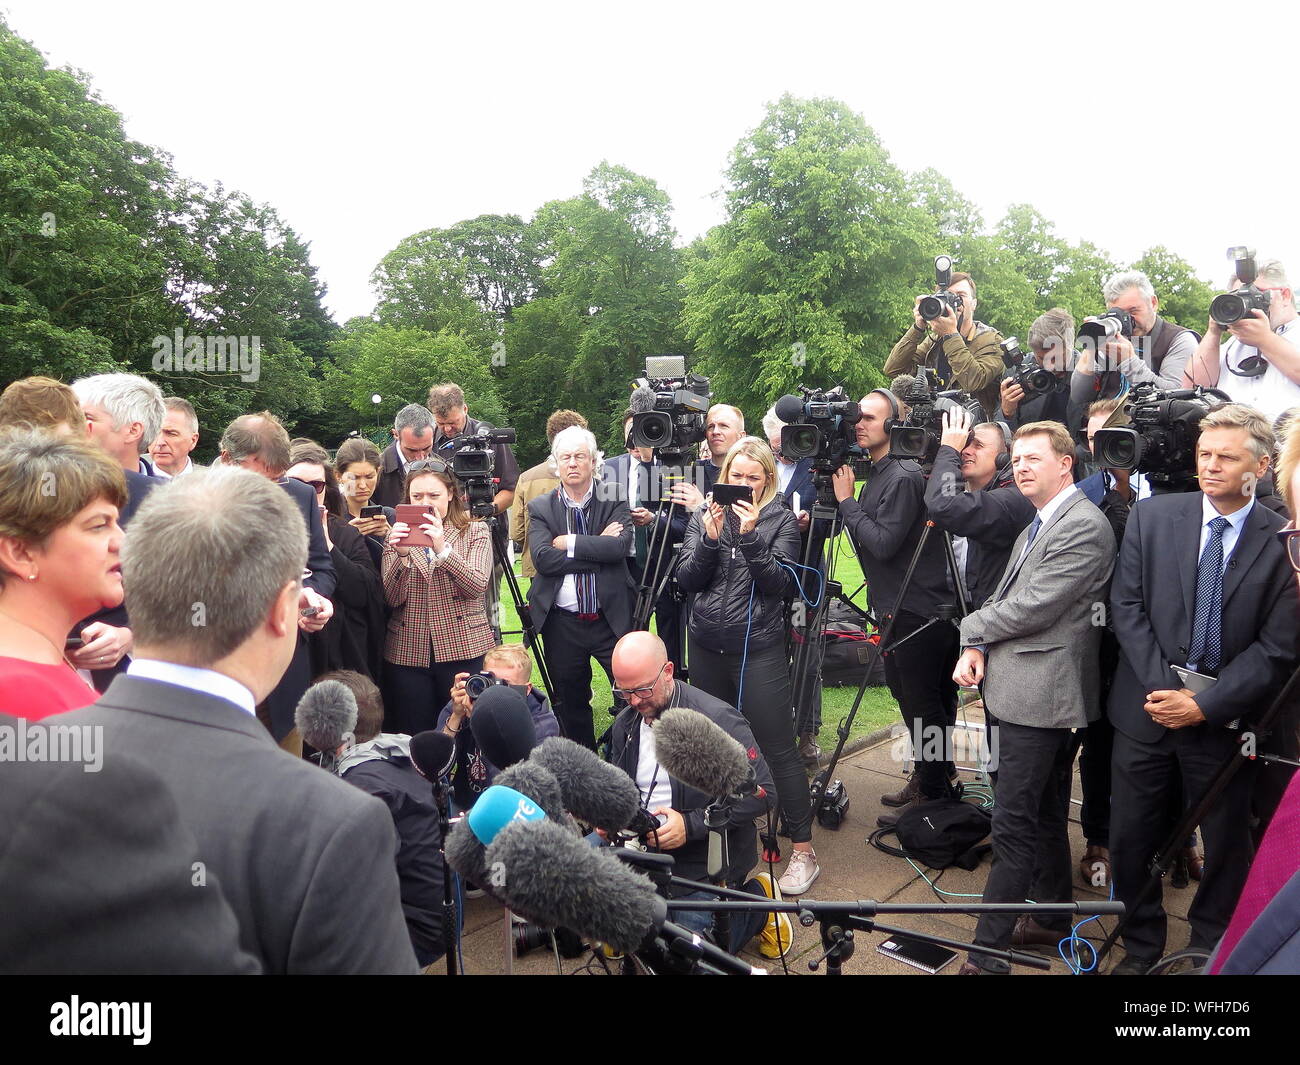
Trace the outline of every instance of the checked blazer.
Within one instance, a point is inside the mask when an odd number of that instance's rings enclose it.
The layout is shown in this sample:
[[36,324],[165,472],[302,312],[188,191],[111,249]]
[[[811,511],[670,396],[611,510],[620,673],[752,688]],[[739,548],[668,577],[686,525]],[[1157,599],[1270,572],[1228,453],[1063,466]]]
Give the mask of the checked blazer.
[[447,524],[444,542],[453,549],[449,558],[430,562],[423,548],[412,547],[404,560],[390,544],[385,547],[381,564],[385,599],[393,611],[388,624],[385,659],[393,664],[427,669],[435,662],[447,662],[475,658],[496,644],[485,612],[485,592],[489,583],[493,561],[489,528],[482,521],[471,521],[464,531]]

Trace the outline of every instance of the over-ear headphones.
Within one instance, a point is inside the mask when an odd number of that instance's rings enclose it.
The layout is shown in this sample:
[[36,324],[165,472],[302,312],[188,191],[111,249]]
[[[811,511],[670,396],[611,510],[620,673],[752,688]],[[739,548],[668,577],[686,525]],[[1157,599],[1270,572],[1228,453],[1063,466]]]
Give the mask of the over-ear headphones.
[[997,456],[995,462],[995,469],[1000,472],[1010,467],[1012,459],[1011,455],[1012,433],[1008,425],[1000,419],[994,423],[1000,428],[1004,449]]
[[889,433],[901,416],[901,411],[897,397],[890,390],[883,388],[875,388],[869,394],[881,394],[888,400],[892,415],[883,422],[883,429],[885,433]]

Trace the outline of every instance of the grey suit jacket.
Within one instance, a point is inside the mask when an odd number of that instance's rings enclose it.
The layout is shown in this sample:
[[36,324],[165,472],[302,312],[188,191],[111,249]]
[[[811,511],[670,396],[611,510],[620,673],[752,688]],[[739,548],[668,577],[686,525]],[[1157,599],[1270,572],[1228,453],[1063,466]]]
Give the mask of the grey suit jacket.
[[383,803],[315,766],[281,750],[256,718],[224,699],[158,681],[120,675],[95,705],[60,716],[59,723],[103,725],[104,761],[127,755],[144,759],[167,784],[198,847],[192,858],[217,877],[239,923],[241,946],[261,961],[265,973],[414,973],[418,968],[403,919],[395,861],[397,842],[392,820]]
[[1099,649],[1106,598],[1116,553],[1113,531],[1099,509],[1077,490],[1040,530],[1024,559],[1020,558],[1029,530],[1022,531],[1012,547],[1009,564],[988,603],[962,620],[962,645],[986,645],[984,696],[986,707],[998,718],[1015,724],[1043,728],[1083,727],[1099,716]]

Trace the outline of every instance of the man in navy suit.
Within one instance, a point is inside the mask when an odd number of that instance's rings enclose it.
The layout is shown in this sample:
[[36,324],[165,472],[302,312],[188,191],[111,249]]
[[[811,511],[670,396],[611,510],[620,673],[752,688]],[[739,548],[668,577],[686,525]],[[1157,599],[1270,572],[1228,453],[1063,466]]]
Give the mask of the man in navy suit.
[[[1205,416],[1196,448],[1200,492],[1154,496],[1137,504],[1130,513],[1112,587],[1111,612],[1121,656],[1109,699],[1109,716],[1114,728],[1111,858],[1117,895],[1126,905],[1125,957],[1115,973],[1144,974],[1166,949],[1166,920],[1159,887],[1139,906],[1138,897],[1149,878],[1148,865],[1171,828],[1167,794],[1181,779],[1188,805],[1196,805],[1216,773],[1251,732],[1252,717],[1270,704],[1295,665],[1297,591],[1286,552],[1274,534],[1283,526],[1283,518],[1255,502],[1254,486],[1267,470],[1275,439],[1265,418],[1252,408],[1229,403]],[[1224,932],[1251,863],[1250,798],[1255,775],[1253,764],[1239,771],[1204,816],[1205,866],[1189,915],[1192,948],[1211,949]],[[1198,673],[1214,682],[1180,678],[1175,666]]]
[[[309,485],[283,475],[289,464],[290,442],[285,429],[272,413],[265,411],[235,418],[220,438],[221,463],[241,466],[275,481],[289,494],[302,516],[309,535],[309,552],[300,603],[299,634],[293,659],[280,682],[266,698],[265,705],[274,738],[282,744],[294,729],[294,712],[298,701],[311,683],[311,668],[305,634],[323,628],[333,615],[332,597],[337,579],[324,536],[322,520],[314,492]],[[300,741],[290,740],[286,747],[300,751]],[[310,609],[316,612],[308,616],[301,613]]]

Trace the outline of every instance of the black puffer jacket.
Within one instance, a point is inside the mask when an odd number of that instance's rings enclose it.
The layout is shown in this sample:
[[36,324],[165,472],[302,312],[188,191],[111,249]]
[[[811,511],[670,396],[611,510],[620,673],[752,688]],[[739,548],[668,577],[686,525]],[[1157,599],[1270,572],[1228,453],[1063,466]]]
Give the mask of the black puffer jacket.
[[[718,543],[711,543],[704,535],[701,512],[694,513],[686,530],[677,577],[682,590],[693,594],[689,624],[690,637],[703,648],[717,652],[742,652],[748,626],[750,650],[783,642],[786,618],[783,601],[796,595],[796,582],[791,572],[778,565],[777,558],[789,565],[799,561],[800,540],[797,521],[791,511],[774,500],[761,510],[754,532],[740,538],[737,521],[729,510]],[[753,619],[750,623],[751,595]]]

